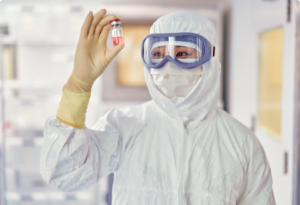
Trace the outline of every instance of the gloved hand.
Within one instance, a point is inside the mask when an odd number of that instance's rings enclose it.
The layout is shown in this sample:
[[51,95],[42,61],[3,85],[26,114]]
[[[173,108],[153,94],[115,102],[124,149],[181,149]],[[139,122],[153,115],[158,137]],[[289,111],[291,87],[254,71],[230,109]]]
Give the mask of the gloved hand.
[[75,128],[82,129],[85,124],[85,116],[91,92],[91,88],[95,80],[100,76],[111,61],[124,46],[124,44],[120,44],[110,49],[107,48],[106,42],[111,26],[109,21],[116,19],[120,19],[120,16],[110,15],[105,16],[106,10],[102,9],[93,16],[93,12],[89,12],[82,26],[79,40],[76,51],[73,71],[63,89],[63,93],[62,98],[58,107],[56,117],[62,122]]
[[67,82],[66,87],[69,91],[79,93],[86,92],[90,92],[92,86],[94,82],[103,72],[112,60],[119,52],[124,46],[124,44],[120,44],[110,49],[108,49],[106,44],[108,35],[111,27],[110,21],[116,19],[120,19],[120,16],[112,15],[106,15],[106,9],[102,9],[93,16],[93,12],[89,12],[85,20],[81,29],[80,38],[76,49],[73,72]]

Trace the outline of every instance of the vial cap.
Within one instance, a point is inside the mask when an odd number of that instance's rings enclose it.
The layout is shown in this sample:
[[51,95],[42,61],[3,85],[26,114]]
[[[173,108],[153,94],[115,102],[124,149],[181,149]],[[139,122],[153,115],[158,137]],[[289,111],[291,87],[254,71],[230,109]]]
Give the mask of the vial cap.
[[115,20],[110,21],[110,23],[117,21],[121,22],[120,21],[119,19],[115,19]]
[[116,25],[120,25],[121,23],[122,22],[118,19],[114,20],[110,21],[110,22],[112,26]]

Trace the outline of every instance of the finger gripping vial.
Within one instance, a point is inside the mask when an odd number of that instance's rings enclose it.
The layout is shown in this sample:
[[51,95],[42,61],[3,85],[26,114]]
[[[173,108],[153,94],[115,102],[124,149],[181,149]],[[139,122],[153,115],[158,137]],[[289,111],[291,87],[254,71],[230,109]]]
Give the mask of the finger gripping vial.
[[123,31],[120,25],[121,25],[121,21],[118,19],[110,21],[112,28],[111,32],[112,36],[112,41],[114,46],[116,46],[116,45],[124,43],[124,40]]

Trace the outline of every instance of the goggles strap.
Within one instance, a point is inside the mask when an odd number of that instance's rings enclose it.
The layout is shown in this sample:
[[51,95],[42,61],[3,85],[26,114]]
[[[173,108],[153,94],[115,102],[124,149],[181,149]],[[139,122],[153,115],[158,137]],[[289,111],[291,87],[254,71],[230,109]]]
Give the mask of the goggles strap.
[[215,55],[215,46],[211,46],[211,57],[214,57]]

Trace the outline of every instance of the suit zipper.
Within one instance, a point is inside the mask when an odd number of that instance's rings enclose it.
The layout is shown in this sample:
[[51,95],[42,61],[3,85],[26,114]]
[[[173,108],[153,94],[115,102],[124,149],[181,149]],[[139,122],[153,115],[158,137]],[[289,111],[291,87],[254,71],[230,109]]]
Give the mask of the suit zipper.
[[184,199],[184,191],[185,193],[184,186],[184,176],[185,166],[187,147],[187,141],[186,137],[187,137],[186,129],[184,127],[184,142],[182,162],[181,165],[182,165],[181,172],[181,177],[179,193],[179,203],[183,205],[185,204]]

